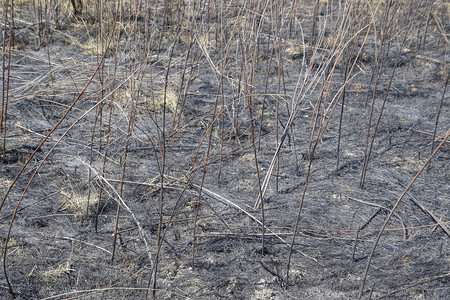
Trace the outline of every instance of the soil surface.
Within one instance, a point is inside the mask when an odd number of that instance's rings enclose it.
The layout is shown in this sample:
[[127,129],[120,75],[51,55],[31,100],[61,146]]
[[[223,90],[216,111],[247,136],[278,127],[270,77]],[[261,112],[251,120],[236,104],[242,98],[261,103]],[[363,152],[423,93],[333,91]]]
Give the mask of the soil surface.
[[[401,48],[400,38],[392,42],[383,57],[383,70],[374,92],[375,39],[370,35],[346,87],[341,129],[340,124],[342,101],[339,97],[345,76],[344,63],[337,63],[330,81],[322,68],[326,61],[311,62],[312,50],[299,51],[290,39],[286,45],[282,71],[269,46],[260,46],[253,86],[249,86],[251,61],[242,60],[243,48],[233,43],[220,87],[224,52],[213,47],[213,38],[197,36],[190,57],[184,31],[177,42],[155,36],[149,56],[139,57],[130,45],[135,37],[123,34],[117,45],[127,51],[108,50],[102,68],[92,77],[101,58],[89,44],[95,37],[95,25],[87,10],[78,19],[68,13],[58,26],[48,25],[50,35],[37,36],[35,28],[19,17],[16,23],[15,46],[12,50],[5,149],[0,176],[0,190],[2,198],[31,154],[79,96],[74,107],[34,155],[8,195],[0,212],[0,223],[2,252],[14,210],[18,206],[9,240],[6,261],[7,276],[18,299],[142,299],[151,296],[156,272],[156,299],[357,299],[362,288],[362,299],[446,299],[450,286],[450,188],[449,141],[445,142],[402,199],[395,204],[405,190],[450,128],[449,90],[443,95],[448,72],[448,44],[430,29],[424,46],[413,37]],[[261,185],[267,175],[269,180],[263,199],[265,231],[261,229],[262,216],[260,208],[253,208],[260,192],[251,130],[253,129]],[[386,100],[369,159],[363,188],[360,184],[367,139],[370,143],[385,98]],[[310,139],[317,111],[330,118],[323,135],[317,138],[320,119]],[[392,208],[396,207],[377,244],[363,285],[367,264],[380,231]],[[0,272],[0,299],[11,298],[5,274]],[[316,110],[323,86],[331,82],[324,106]],[[276,151],[276,140],[283,143],[273,172],[269,170]],[[302,26],[310,28],[313,12],[306,9]],[[297,113],[287,134],[281,138],[292,111]],[[432,139],[441,98],[442,102],[434,145]],[[314,74],[306,78],[314,85],[299,91],[309,71]],[[114,237],[118,202],[121,206],[115,244]],[[290,251],[300,206],[301,212],[291,255]],[[248,101],[252,101],[254,121],[250,123]],[[371,133],[367,133],[374,94]],[[21,201],[21,196],[31,178],[34,178]],[[214,28],[220,21],[212,17],[210,23]],[[165,235],[158,251],[158,236]],[[238,13],[230,9],[230,21]],[[306,40],[311,39],[310,30],[305,30]],[[165,87],[167,108],[163,109]],[[230,37],[223,34],[224,46]],[[214,112],[217,118],[211,127]]]

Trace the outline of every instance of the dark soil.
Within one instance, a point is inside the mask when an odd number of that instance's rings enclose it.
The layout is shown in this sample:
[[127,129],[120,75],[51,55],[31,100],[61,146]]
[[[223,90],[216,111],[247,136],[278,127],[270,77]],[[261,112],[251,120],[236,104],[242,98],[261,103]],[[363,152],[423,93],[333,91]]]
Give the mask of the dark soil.
[[[173,129],[174,108],[166,109],[165,175],[162,205],[161,180],[163,110],[148,99],[157,99],[163,89],[172,43],[169,37],[155,46],[145,72],[140,64],[143,60],[131,51],[125,33],[119,46],[129,49],[115,58],[114,52],[106,55],[103,79],[97,75],[66,118],[32,158],[8,196],[0,213],[1,245],[3,249],[13,212],[34,171],[65,131],[70,129],[43,164],[21,202],[13,223],[6,259],[6,272],[18,299],[144,299],[152,285],[150,279],[157,255],[156,299],[354,299],[359,295],[369,257],[380,229],[402,193],[430,156],[437,114],[448,73],[448,44],[440,38],[439,31],[430,29],[424,47],[412,37],[401,51],[399,41],[392,42],[383,62],[383,74],[376,89],[371,138],[399,51],[400,55],[375,139],[363,189],[360,183],[373,90],[374,41],[371,35],[352,75],[356,75],[346,88],[338,167],[337,154],[341,101],[337,106],[314,152],[309,176],[311,122],[325,77],[321,77],[303,99],[279,155],[279,169],[273,171],[264,199],[264,256],[262,251],[261,211],[253,208],[259,194],[246,91],[241,72],[242,54],[240,47],[232,48],[219,98],[218,119],[208,148],[209,131],[215,104],[223,53],[209,48],[216,70],[196,43],[192,52],[196,62],[186,73],[180,95],[187,95],[179,123]],[[0,190],[2,197],[25,162],[87,84],[99,60],[87,46],[89,37],[95,36],[94,25],[86,11],[85,24],[69,16],[40,43],[32,29],[17,21],[16,47],[12,52],[5,154],[0,169]],[[446,299],[450,286],[450,245],[448,231],[450,216],[450,185],[449,144],[447,140],[401,200],[380,239],[373,256],[362,293],[363,299]],[[279,92],[278,65],[267,47],[261,47],[255,80],[254,126],[258,164],[262,183],[275,153],[276,126],[279,140],[293,107],[285,108],[296,96],[297,83],[305,78],[304,52],[287,53],[283,62],[284,82]],[[188,44],[181,39],[173,48],[172,66],[169,73],[169,88],[178,92]],[[450,127],[449,92],[447,87],[436,132],[435,149]],[[328,103],[339,93],[344,77],[344,66],[340,63],[334,71]],[[286,282],[289,250],[306,180],[308,181]],[[114,259],[111,263],[113,240],[118,201],[122,203]],[[102,172],[111,100],[113,108],[106,166]],[[5,275],[0,273],[0,299],[11,297]],[[159,254],[157,250],[160,219],[165,236]],[[312,17],[312,9],[303,16],[305,29],[310,27]],[[112,75],[116,65],[115,95],[102,98],[113,90]],[[136,108],[133,131],[128,135],[128,121],[133,118],[134,104]],[[100,212],[96,231],[97,200],[101,187]],[[107,99],[81,119],[101,99]],[[264,100],[263,127],[259,127]],[[449,30],[448,15],[442,27]],[[440,227],[429,212],[444,224]],[[275,122],[278,101],[279,123]],[[122,168],[125,161],[125,174],[122,181]],[[307,61],[313,53],[305,51]],[[138,96],[128,93],[139,90]]]

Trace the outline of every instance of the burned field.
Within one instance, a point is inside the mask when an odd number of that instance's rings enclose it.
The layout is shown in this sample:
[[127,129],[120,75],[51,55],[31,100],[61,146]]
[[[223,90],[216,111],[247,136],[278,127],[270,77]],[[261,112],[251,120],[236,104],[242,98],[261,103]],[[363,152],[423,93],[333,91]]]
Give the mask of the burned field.
[[154,1],[121,2],[84,0],[58,5],[50,1],[21,1],[3,6],[3,93],[1,120],[0,226],[3,270],[0,276],[0,298],[45,299],[443,299],[450,291],[450,231],[449,112],[448,5],[443,1]]

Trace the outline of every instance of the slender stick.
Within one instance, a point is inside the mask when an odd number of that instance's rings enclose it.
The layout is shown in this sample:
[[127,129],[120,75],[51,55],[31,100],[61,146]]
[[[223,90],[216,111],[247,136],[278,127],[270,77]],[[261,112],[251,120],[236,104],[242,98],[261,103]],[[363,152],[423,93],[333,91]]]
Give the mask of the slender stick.
[[368,260],[364,274],[363,280],[361,285],[358,298],[361,299],[364,289],[365,284],[367,277],[369,268],[375,252],[377,246],[383,233],[395,210],[403,198],[407,193],[412,186],[415,181],[439,150],[443,146],[450,135],[450,128],[442,141],[427,160],[408,185],[398,199],[391,210],[379,232]]
[[432,153],[434,148],[435,142],[436,133],[440,115],[441,110],[445,96],[446,90],[448,85],[450,73],[450,71],[449,71],[446,78],[444,88],[440,102],[437,113],[436,118],[435,125],[434,127],[432,140],[431,153]]

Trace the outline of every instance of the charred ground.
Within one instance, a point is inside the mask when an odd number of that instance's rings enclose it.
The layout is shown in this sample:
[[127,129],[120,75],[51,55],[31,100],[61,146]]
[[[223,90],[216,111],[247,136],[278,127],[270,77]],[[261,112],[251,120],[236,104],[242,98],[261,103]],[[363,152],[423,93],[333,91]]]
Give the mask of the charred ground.
[[[9,57],[6,45],[3,52],[10,62],[8,107],[2,109],[2,121],[6,117],[0,181],[2,197],[32,153],[78,97],[78,102],[31,159],[4,201],[1,215],[2,249],[15,208],[36,168],[40,168],[19,205],[8,242],[5,268],[14,291],[22,299],[106,299],[110,298],[139,299],[154,296],[159,299],[354,299],[359,296],[368,259],[384,221],[407,186],[431,155],[433,133],[436,129],[434,150],[449,130],[448,75],[448,7],[441,1],[415,1],[393,4],[388,1],[333,1],[306,1],[278,6],[280,1],[247,3],[240,1],[192,1],[165,1],[151,7],[144,1],[128,5],[96,7],[88,1],[80,17],[71,15],[70,5],[39,10],[24,0],[15,6],[14,43]],[[362,292],[363,299],[442,299],[449,293],[449,141],[445,142],[397,206],[375,250]],[[270,178],[264,196],[264,232],[261,210],[255,207],[265,176]],[[374,137],[363,188],[361,183],[366,147]],[[286,281],[290,246],[301,202],[302,208]],[[0,276],[0,297],[10,297],[6,276]],[[274,171],[267,176],[278,144],[283,141]],[[121,205],[116,231],[117,204]],[[285,126],[291,125],[287,135],[282,137]],[[260,178],[256,171],[255,150]],[[380,123],[374,131],[381,111]]]

